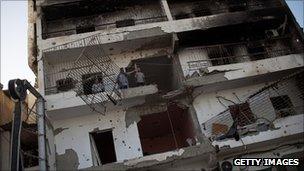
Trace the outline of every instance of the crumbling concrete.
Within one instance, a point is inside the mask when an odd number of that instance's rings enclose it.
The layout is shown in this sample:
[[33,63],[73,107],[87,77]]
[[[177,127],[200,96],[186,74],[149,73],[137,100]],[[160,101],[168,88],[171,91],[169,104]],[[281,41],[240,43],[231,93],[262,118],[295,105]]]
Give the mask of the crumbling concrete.
[[60,155],[57,154],[56,157],[56,164],[57,170],[77,170],[79,165],[79,160],[77,154],[74,150],[70,149],[66,149],[64,154]]
[[178,168],[182,165],[188,163],[192,160],[193,163],[199,162],[196,164],[190,165],[184,167],[185,170],[194,169],[195,167],[199,167],[195,169],[202,169],[202,168],[206,169],[215,168],[217,163],[216,161],[214,148],[201,144],[203,145],[194,146],[181,149],[176,151],[159,154],[152,156],[148,156],[140,158],[127,161],[123,163],[114,163],[101,166],[93,167],[88,168],[83,170],[148,170],[152,169],[161,170],[165,169],[166,170],[172,168],[173,170]]
[[54,130],[54,134],[55,136],[59,134],[63,131],[67,129],[70,129],[68,128],[58,128]]
[[148,114],[158,113],[163,112],[167,110],[167,105],[163,103],[164,104],[151,105],[147,105],[135,107],[130,108],[126,111],[125,120],[127,129],[131,124],[133,124],[134,122],[138,123],[140,120],[140,116],[142,116]]

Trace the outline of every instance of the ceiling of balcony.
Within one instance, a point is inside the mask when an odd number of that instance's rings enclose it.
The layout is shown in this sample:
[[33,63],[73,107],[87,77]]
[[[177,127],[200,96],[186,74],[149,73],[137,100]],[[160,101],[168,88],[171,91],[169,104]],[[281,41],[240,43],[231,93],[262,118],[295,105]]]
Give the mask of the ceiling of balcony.
[[[157,36],[153,37],[144,38],[133,40],[128,40],[120,42],[110,43],[101,45],[87,46],[85,50],[85,53],[90,55],[91,56],[96,56],[96,57],[100,56],[121,54],[122,53],[139,51],[151,49],[162,48],[171,46],[172,41],[172,37],[169,33],[168,35]],[[81,54],[84,49],[85,48],[74,48],[72,49],[68,49],[55,51],[47,52],[44,53],[44,60],[51,64],[54,64],[64,62],[73,61],[77,59]]]

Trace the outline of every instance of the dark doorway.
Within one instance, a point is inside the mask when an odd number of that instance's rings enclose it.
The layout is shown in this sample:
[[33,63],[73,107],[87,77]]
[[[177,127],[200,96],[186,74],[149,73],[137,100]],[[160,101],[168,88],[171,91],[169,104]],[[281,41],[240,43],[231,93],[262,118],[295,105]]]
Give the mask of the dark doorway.
[[[151,84],[155,84],[157,85],[159,90],[162,91],[166,92],[171,90],[172,89],[171,84],[173,78],[172,65],[172,59],[166,56],[160,56],[162,57],[144,58],[145,59],[132,60],[132,62],[130,65],[130,67],[126,68],[128,72],[134,70],[134,65],[136,64],[141,70],[144,73],[145,77],[145,84],[147,85]],[[128,77],[129,81],[130,87],[136,87],[135,78],[134,74],[132,74]]]
[[[91,135],[93,139],[94,142],[91,142],[96,149],[97,150],[100,163],[103,164],[112,163],[117,161],[116,156],[113,138],[112,131],[113,130],[108,130],[110,131],[99,132],[95,132],[91,133]],[[96,151],[95,150],[91,150],[94,151]]]

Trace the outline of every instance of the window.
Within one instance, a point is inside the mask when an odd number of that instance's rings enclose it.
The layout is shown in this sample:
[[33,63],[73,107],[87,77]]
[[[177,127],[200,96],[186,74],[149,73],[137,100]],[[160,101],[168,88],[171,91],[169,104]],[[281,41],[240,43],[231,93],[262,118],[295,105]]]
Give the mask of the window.
[[277,116],[280,117],[285,117],[291,115],[295,113],[292,103],[288,95],[282,95],[284,96],[271,97],[270,99],[273,106],[275,110]]
[[112,132],[112,130],[107,130],[109,131],[94,132],[90,133],[91,148],[93,161],[94,165],[96,166],[104,164],[116,162],[117,161],[116,156],[115,150],[113,137]]
[[229,107],[230,112],[233,119],[237,124],[239,126],[245,126],[251,124],[255,122],[255,118],[250,108],[248,103],[246,102],[247,103],[243,103],[230,106]]

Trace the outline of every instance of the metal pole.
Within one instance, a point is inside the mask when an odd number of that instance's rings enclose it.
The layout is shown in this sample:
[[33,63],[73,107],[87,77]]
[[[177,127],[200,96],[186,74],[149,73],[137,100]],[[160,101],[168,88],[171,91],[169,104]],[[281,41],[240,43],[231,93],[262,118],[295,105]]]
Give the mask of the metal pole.
[[46,154],[45,131],[45,103],[43,98],[42,97],[38,97],[37,100],[37,104],[36,108],[37,112],[37,117],[38,135],[38,143],[39,159],[39,163],[40,171],[45,171],[47,170],[46,165]]
[[20,145],[20,136],[22,121],[21,121],[22,103],[21,101],[17,101],[15,104],[15,108],[13,122],[12,126],[11,147],[11,171],[16,171],[21,170],[19,166],[20,162],[20,157],[19,153]]

